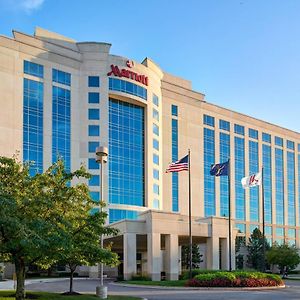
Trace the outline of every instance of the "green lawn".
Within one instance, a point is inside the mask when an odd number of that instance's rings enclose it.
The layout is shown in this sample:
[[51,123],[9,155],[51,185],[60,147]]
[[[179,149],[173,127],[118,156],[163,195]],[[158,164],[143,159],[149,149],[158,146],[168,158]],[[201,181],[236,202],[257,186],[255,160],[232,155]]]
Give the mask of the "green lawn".
[[[58,294],[54,293],[34,292],[29,292],[27,293],[29,296],[32,295],[37,297],[34,299],[45,300],[92,300],[99,299],[94,295],[90,295],[70,296],[65,296]],[[0,300],[15,300],[15,297],[13,297],[14,291],[0,291]],[[141,298],[125,296],[108,296],[107,300],[134,300],[141,299]]]
[[127,281],[119,282],[121,283],[130,284],[143,285],[160,286],[178,287],[184,287],[185,284],[187,280],[181,280],[167,281],[169,280],[163,281],[149,281],[151,280],[145,281],[139,280],[133,281],[135,280],[131,280]]

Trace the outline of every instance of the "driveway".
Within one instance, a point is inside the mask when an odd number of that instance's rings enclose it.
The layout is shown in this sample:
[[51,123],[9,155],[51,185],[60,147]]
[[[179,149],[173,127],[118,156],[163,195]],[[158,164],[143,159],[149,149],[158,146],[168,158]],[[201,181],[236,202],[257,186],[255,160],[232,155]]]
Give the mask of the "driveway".
[[[220,289],[216,290],[212,289],[204,290],[178,290],[170,288],[163,288],[125,287],[114,283],[106,279],[105,283],[108,287],[108,293],[112,295],[118,294],[119,295],[127,295],[144,297],[150,300],[192,300],[196,299],[207,300],[278,300],[286,299],[291,300],[300,300],[300,281],[286,280],[286,289],[262,290],[256,290],[246,291],[238,290],[236,291]],[[58,281],[42,282],[37,280],[33,281],[33,280],[26,284],[26,289],[36,291],[63,292],[67,290],[69,285],[69,281],[65,279],[58,279]],[[74,279],[74,289],[79,292],[84,293],[94,293],[99,281],[94,279]]]

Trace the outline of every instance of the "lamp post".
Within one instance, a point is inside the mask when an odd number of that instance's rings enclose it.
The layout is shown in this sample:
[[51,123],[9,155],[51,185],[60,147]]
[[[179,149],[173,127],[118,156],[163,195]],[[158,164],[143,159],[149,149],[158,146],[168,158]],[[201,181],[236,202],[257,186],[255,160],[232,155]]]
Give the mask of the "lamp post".
[[[100,196],[101,202],[104,201],[104,196],[103,198],[104,190],[103,170],[103,166],[106,162],[107,164],[108,152],[108,148],[106,147],[101,146],[96,148],[96,162],[100,164],[100,178],[101,182],[100,189]],[[107,297],[107,287],[103,285],[103,263],[100,263],[100,286],[96,286],[96,295],[102,299],[106,299]],[[103,236],[101,233],[100,238],[100,245],[102,249],[103,247]],[[100,213],[101,213],[103,209],[101,204],[99,201],[99,207]]]

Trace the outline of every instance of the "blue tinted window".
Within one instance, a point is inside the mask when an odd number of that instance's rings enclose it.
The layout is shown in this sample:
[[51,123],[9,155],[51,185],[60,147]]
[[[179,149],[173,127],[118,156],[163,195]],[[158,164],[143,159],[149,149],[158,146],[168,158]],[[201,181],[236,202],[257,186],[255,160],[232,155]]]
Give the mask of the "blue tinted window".
[[100,110],[98,109],[89,109],[88,112],[88,119],[91,120],[99,120],[100,118]]
[[219,128],[227,131],[230,131],[230,122],[223,120],[219,120]]
[[157,126],[154,122],[153,124],[153,133],[158,136],[159,136],[159,129],[158,124]]
[[265,222],[269,224],[273,223],[272,222],[272,157],[271,146],[269,145],[263,144],[262,147],[262,155],[264,170],[264,174],[263,178],[264,184],[264,193],[265,213]]
[[294,229],[288,229],[288,237],[291,238],[296,238],[296,230]]
[[100,134],[100,127],[97,125],[90,125],[89,124],[88,129],[89,136],[99,136]]
[[154,105],[159,106],[159,100],[158,95],[157,97],[154,93],[153,96],[153,104],[156,104]]
[[99,103],[100,99],[100,94],[96,92],[89,92],[88,95],[88,103]]
[[95,158],[89,158],[88,161],[88,168],[91,169],[99,169],[99,163],[97,163]]
[[153,148],[159,151],[159,141],[155,139],[153,139]]
[[178,116],[178,107],[176,105],[172,105],[171,108],[172,117],[173,116]]
[[157,165],[159,165],[159,156],[157,154],[153,154],[153,163]]
[[29,169],[30,175],[34,175],[37,173],[43,173],[43,83],[31,80],[24,78],[23,99],[23,161],[26,162],[30,161],[33,163]]
[[300,152],[300,144],[298,144],[298,152]]
[[96,148],[100,146],[100,143],[98,142],[90,141],[92,142],[88,142],[88,151],[91,153],[95,153],[96,149]]
[[284,236],[284,228],[279,227],[281,228],[276,228],[276,235],[279,236]]
[[[249,190],[250,198],[249,202],[250,210],[250,221],[254,222],[258,222],[259,220],[259,213],[260,209],[259,202],[259,189],[257,188],[250,188]],[[254,174],[258,172],[259,172],[258,166],[259,164],[259,157],[258,142],[249,140],[249,170],[250,174]]]
[[283,147],[283,139],[279,137],[275,136],[275,145]]
[[276,224],[284,225],[284,167],[283,154],[283,150],[281,149],[276,148],[275,151],[275,180],[276,200]]
[[153,178],[159,180],[159,170],[155,169],[153,169]]
[[262,133],[262,139],[264,142],[271,143],[271,135],[267,133]]
[[254,139],[258,139],[258,131],[253,129],[249,128],[249,137],[253,138]]
[[[172,172],[172,211],[176,212],[179,211],[179,190],[178,173],[174,172],[173,174]],[[172,161],[174,162],[178,160],[178,121],[177,119],[173,119],[171,120],[172,132]]]
[[64,161],[65,166],[66,170],[71,171],[71,95],[70,90],[54,86],[52,88],[52,95],[53,99],[52,108],[52,162],[56,161],[58,156],[62,157]]
[[265,235],[270,235],[271,237],[272,233],[272,227],[270,226],[265,226]]
[[56,69],[53,69],[52,72],[52,81],[55,82],[69,86],[71,85],[71,74],[66,72],[61,71]]
[[109,209],[109,223],[113,223],[118,221],[124,219],[134,220],[138,218],[138,212],[136,211],[127,210],[115,209]]
[[250,224],[250,233],[253,233],[254,230],[258,228],[259,228],[258,224]]
[[140,86],[130,82],[114,78],[109,78],[109,90],[113,90],[122,92],[130,94],[141,98],[145,100],[147,100],[147,89],[144,88]]
[[288,205],[287,209],[288,215],[288,225],[293,226],[297,225],[296,224],[296,216],[295,214],[296,210],[295,201],[296,203],[295,186],[295,157],[294,152],[289,152],[288,150],[287,155],[287,172],[286,170],[287,176],[287,189]]
[[109,99],[109,203],[132,205],[144,206],[145,196],[145,176],[144,172],[145,162],[144,157],[145,151],[144,142],[145,138],[144,119],[144,108],[133,104],[113,99]]
[[24,61],[24,73],[27,74],[41,78],[43,78],[44,73],[44,69],[43,65],[38,64],[28,61]]
[[89,180],[89,186],[99,186],[100,182],[100,176],[98,175],[92,175],[92,176]]
[[246,233],[246,225],[245,224],[237,223],[236,222],[235,226],[238,230],[239,233]]
[[203,123],[210,126],[214,127],[215,123],[214,124],[215,120],[214,117],[207,115],[204,114],[203,117]]
[[91,190],[90,195],[93,201],[98,202],[100,201],[100,192],[92,191]]
[[159,195],[159,185],[157,184],[153,184],[153,193],[157,195]]
[[159,120],[159,112],[155,109],[153,107],[153,118],[157,120],[158,122]]
[[160,207],[159,202],[160,202],[159,199],[154,199],[153,202],[153,208],[155,209],[159,209],[159,205]]
[[244,135],[244,126],[236,124],[234,124],[234,132],[237,134]]
[[288,149],[294,150],[294,142],[289,140],[287,140],[286,143]]
[[88,87],[99,87],[100,85],[100,81],[99,76],[88,76]]

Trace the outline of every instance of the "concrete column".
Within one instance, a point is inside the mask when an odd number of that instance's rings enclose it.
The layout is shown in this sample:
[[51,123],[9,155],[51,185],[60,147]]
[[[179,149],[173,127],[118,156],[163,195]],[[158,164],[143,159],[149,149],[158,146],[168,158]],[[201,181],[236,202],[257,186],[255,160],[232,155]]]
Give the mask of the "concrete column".
[[124,279],[126,280],[130,280],[133,274],[136,274],[137,270],[136,253],[136,234],[134,233],[124,233],[123,238],[123,247],[124,251],[123,256],[123,271]]
[[178,274],[180,275],[182,272],[182,246],[178,246],[178,259],[179,257],[178,262]]
[[229,270],[229,247],[228,238],[222,238],[220,239],[221,247],[221,266],[220,266],[222,270]]
[[155,281],[160,281],[161,279],[161,247],[160,234],[158,233],[148,233],[147,236],[147,264],[148,274],[154,282]]
[[178,261],[179,257],[178,252],[178,235],[172,234],[170,234],[165,236],[165,240],[166,258],[166,279],[169,280],[178,280],[178,272],[179,274]]
[[219,237],[210,237],[212,238],[207,238],[207,269],[214,270],[218,270],[219,268]]

